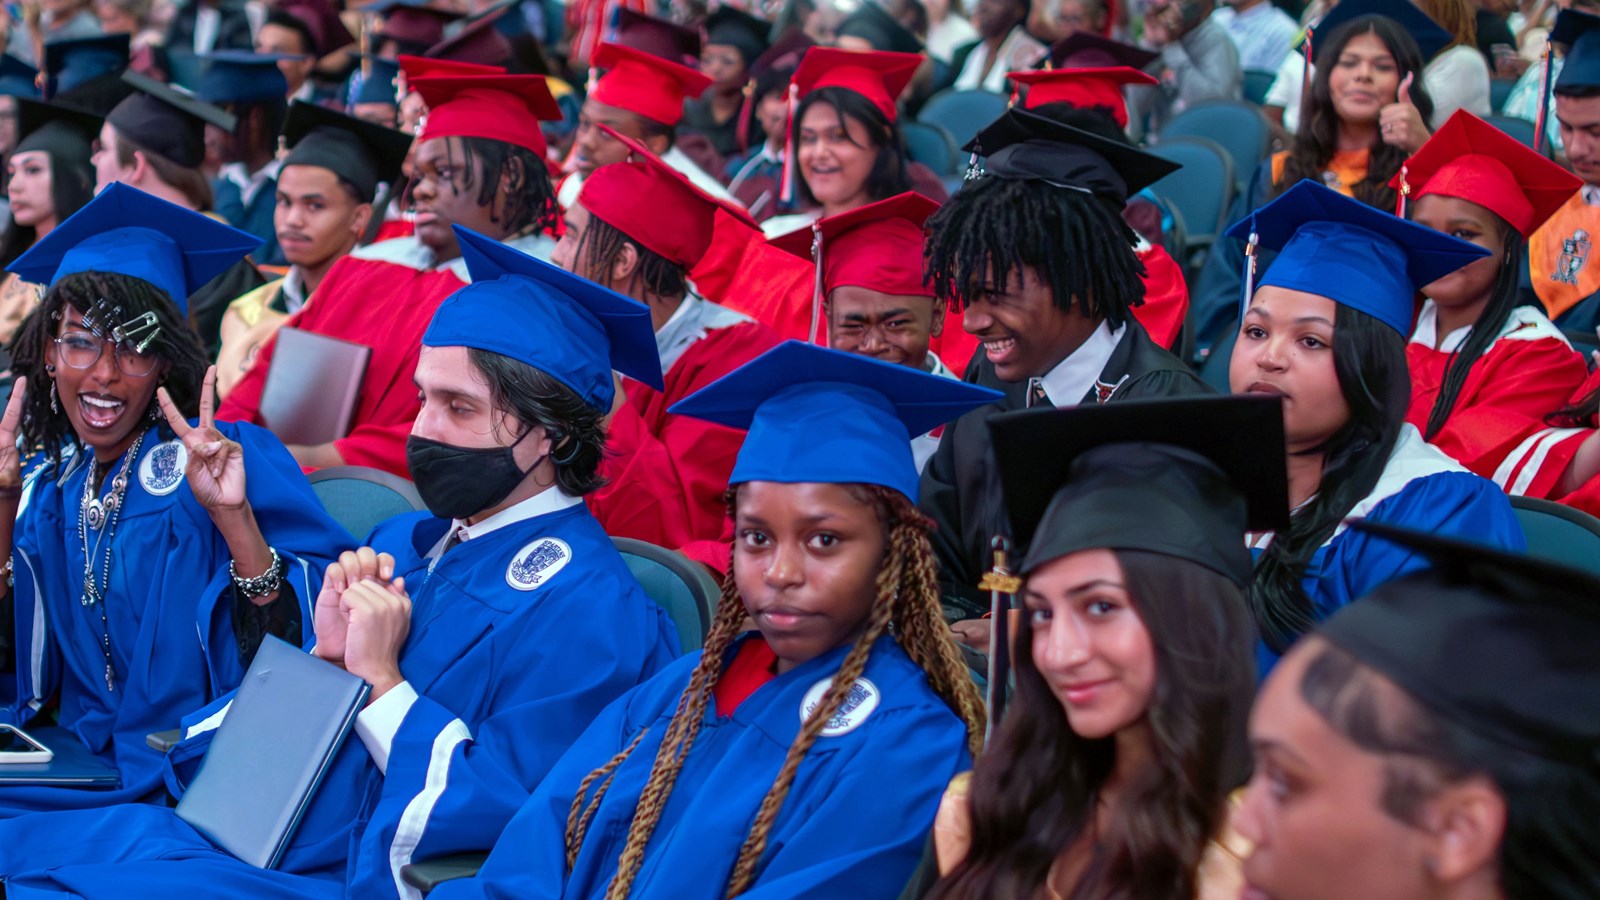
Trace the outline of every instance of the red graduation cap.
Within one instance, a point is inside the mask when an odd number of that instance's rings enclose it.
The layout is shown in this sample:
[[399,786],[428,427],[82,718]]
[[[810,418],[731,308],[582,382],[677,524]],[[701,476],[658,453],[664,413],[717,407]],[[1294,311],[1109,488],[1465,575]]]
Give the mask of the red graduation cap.
[[698,67],[702,44],[700,31],[623,6],[616,9],[616,23],[606,38],[608,42],[642,51],[669,61],[678,62],[691,68]]
[[814,260],[818,270],[814,295],[811,340],[815,342],[822,300],[837,287],[854,286],[896,296],[935,296],[924,277],[924,223],[940,207],[937,202],[915,192],[908,192],[817,221],[811,225],[770,240],[770,245],[802,258]]
[[1559,209],[1583,185],[1582,179],[1464,109],[1455,113],[1402,167],[1389,184],[1400,192],[1400,203],[1432,194],[1458,198],[1483,206],[1501,218],[1526,237]]
[[922,54],[881,51],[854,51],[825,47],[813,47],[805,53],[791,82],[791,98],[795,101],[820,88],[839,87],[854,91],[869,100],[892,122],[897,118],[896,102],[925,58]]
[[1023,104],[1025,109],[1032,109],[1048,103],[1065,103],[1077,108],[1106,108],[1121,127],[1127,127],[1128,117],[1123,89],[1128,85],[1157,85],[1157,79],[1134,68],[1116,65],[1115,67],[1010,72],[1007,77],[1017,84],[1028,88]]
[[598,80],[589,96],[598,103],[631,111],[663,125],[672,126],[681,121],[685,100],[698,97],[712,84],[712,80],[694,69],[634,48],[603,41],[592,57],[593,66],[608,70]]
[[424,78],[451,76],[481,76],[506,74],[506,69],[500,66],[481,64],[457,60],[433,58],[410,55],[400,55],[397,60],[401,71],[408,80]]
[[430,58],[441,60],[461,61],[480,65],[499,66],[512,57],[512,48],[509,42],[497,29],[497,23],[510,10],[511,6],[501,6],[470,21],[455,34],[429,47],[425,55]]
[[697,264],[711,244],[717,210],[725,211],[755,230],[759,227],[743,208],[715,198],[695,185],[682,173],[667,164],[640,143],[602,124],[600,129],[629,148],[627,160],[599,167],[583,183],[578,202],[593,216],[613,226],[652,251],[688,269]]
[[535,75],[424,76],[410,82],[410,87],[421,95],[430,109],[418,139],[425,140],[442,137],[475,137],[499,141],[528,149],[543,157],[548,149],[539,125],[540,121],[556,121],[563,118],[543,76]]

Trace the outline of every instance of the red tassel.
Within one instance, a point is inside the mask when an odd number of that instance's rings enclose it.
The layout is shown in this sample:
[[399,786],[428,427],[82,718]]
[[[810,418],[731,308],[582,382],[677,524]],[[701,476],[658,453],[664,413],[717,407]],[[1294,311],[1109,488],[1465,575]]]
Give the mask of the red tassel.
[[797,161],[793,135],[795,127],[794,122],[797,111],[799,90],[797,84],[791,83],[788,90],[785,145],[780,192],[780,199],[783,204],[791,206],[795,201],[795,186]]
[[1395,213],[1396,217],[1403,219],[1407,218],[1408,206],[1408,200],[1411,189],[1407,178],[1408,166],[1402,163],[1399,173],[1400,188],[1398,192]]

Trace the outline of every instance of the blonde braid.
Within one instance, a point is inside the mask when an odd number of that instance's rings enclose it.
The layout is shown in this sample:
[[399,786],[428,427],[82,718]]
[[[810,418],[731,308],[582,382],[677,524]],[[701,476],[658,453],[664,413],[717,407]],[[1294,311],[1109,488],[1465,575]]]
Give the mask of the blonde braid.
[[722,673],[726,652],[742,629],[746,612],[731,573],[724,585],[716,616],[702,651],[702,657],[681,697],[637,804],[615,874],[605,895],[612,900],[625,900],[643,862],[644,850],[659,822],[672,788],[703,721],[706,706]]

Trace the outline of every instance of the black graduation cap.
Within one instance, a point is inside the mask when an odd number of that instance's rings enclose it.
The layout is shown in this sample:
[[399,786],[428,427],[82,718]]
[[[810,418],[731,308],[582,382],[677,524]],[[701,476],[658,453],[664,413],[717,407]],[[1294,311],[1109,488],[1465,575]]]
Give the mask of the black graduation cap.
[[513,54],[510,42],[499,30],[500,21],[513,7],[509,4],[501,4],[478,16],[469,20],[443,40],[427,49],[423,55],[429,58],[467,62],[484,65],[504,66]]
[[1314,49],[1326,44],[1340,27],[1363,16],[1379,15],[1393,20],[1412,36],[1419,47],[1424,64],[1430,60],[1454,39],[1452,35],[1409,0],[1342,0],[1311,28]]
[[841,22],[837,29],[838,36],[854,36],[867,41],[874,50],[910,53],[920,53],[925,48],[920,40],[873,0],[864,0],[856,10]]
[[297,100],[291,105],[283,133],[284,141],[291,149],[284,162],[285,166],[303,165],[326,168],[354,186],[363,202],[372,202],[379,182],[392,182],[398,177],[413,137],[394,129],[387,128],[309,103]]
[[1571,9],[1560,11],[1549,34],[1549,41],[1564,50],[1561,72],[1555,80],[1553,90],[1558,91],[1591,88],[1600,88],[1600,17]]
[[704,43],[731,46],[739,51],[747,67],[765,52],[769,45],[770,23],[732,6],[722,6],[708,16],[706,22],[707,36]]
[[0,53],[0,95],[20,97],[35,97],[39,95],[37,84],[38,70],[14,55]]
[[1039,66],[1057,69],[1088,68],[1100,68],[1124,66],[1143,70],[1160,58],[1161,54],[1123,43],[1080,29],[1052,45],[1048,56],[1040,62]]
[[130,50],[130,36],[126,34],[110,34],[91,37],[47,42],[44,46],[44,69],[46,76],[46,95],[52,97],[104,74],[120,72],[128,66]]
[[1243,539],[1246,531],[1278,530],[1289,525],[1289,510],[1281,399],[1274,397],[1239,395],[1129,401],[1071,408],[1022,410],[993,417],[989,427],[1014,539],[1028,550],[1021,571],[1078,550],[1094,548],[1146,550],[1196,562],[1244,585],[1252,578],[1252,559]]
[[101,117],[67,107],[19,97],[17,101],[17,143],[13,153],[42,150],[68,158],[77,158],[87,165],[102,124]]
[[200,56],[207,64],[195,95],[211,104],[256,104],[284,100],[288,92],[288,83],[278,66],[279,60],[304,58],[293,54],[261,54],[246,50],[222,50]]
[[383,15],[382,25],[374,36],[380,40],[394,41],[405,49],[420,51],[443,40],[445,26],[461,18],[461,13],[433,6],[426,0],[379,0],[361,8],[363,12]]
[[1593,772],[1600,763],[1600,635],[1600,581],[1585,573],[1530,557],[1360,519],[1349,526],[1419,552],[1435,567],[1385,584],[1332,616],[1319,630],[1320,636],[1386,676],[1423,705],[1480,735],[1510,747]]
[[136,90],[112,110],[105,118],[119,133],[143,148],[165,157],[180,166],[191,168],[198,167],[205,157],[204,126],[209,123],[231,133],[238,124],[234,116],[204,101],[137,73],[125,72],[122,78]]
[[1120,210],[1128,197],[1181,167],[1177,164],[1145,152],[1126,143],[1086,131],[1024,109],[1012,108],[988,125],[963,148],[985,158],[984,171],[993,176],[1009,179],[1036,179],[1062,187],[1086,190],[1111,202]]
[[619,5],[615,10],[609,42],[633,48],[667,60],[698,69],[701,47],[701,37],[699,31]]

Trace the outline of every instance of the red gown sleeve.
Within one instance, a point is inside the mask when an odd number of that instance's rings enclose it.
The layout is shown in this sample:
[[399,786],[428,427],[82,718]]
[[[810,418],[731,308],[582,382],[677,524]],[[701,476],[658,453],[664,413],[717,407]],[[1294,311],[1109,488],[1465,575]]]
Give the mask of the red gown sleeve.
[[[1559,483],[1583,441],[1595,432],[1593,427],[1542,427],[1532,431],[1506,455],[1492,477],[1510,494],[1557,500],[1595,514],[1600,507],[1600,479],[1592,480],[1577,491],[1565,496],[1558,495]],[[1600,369],[1584,381],[1561,406],[1575,405],[1600,388]]]
[[666,412],[670,406],[778,343],[774,332],[754,322],[716,329],[690,346],[667,373],[663,393],[633,382],[627,384],[628,401],[613,418],[607,437],[607,456],[600,469],[609,483],[589,497],[589,507],[610,535],[641,539],[670,549],[722,535],[727,514],[723,498],[744,435],[739,431]]
[[1581,356],[1563,341],[1552,337],[1532,340],[1500,339],[1474,364],[1443,428],[1432,438],[1430,442],[1479,475],[1494,478],[1504,461],[1532,434],[1546,430],[1543,416],[1561,407],[1586,378],[1587,368]]
[[1147,270],[1143,279],[1145,294],[1143,303],[1132,310],[1133,316],[1145,329],[1156,343],[1164,348],[1173,348],[1176,344],[1186,318],[1189,306],[1188,289],[1181,269],[1163,247],[1152,245],[1137,254]]
[[796,257],[768,245],[763,234],[720,210],[716,215],[712,243],[698,264],[691,269],[690,276],[700,294],[724,306],[747,315],[776,332],[780,338],[806,340],[809,334],[815,283],[814,266]]

